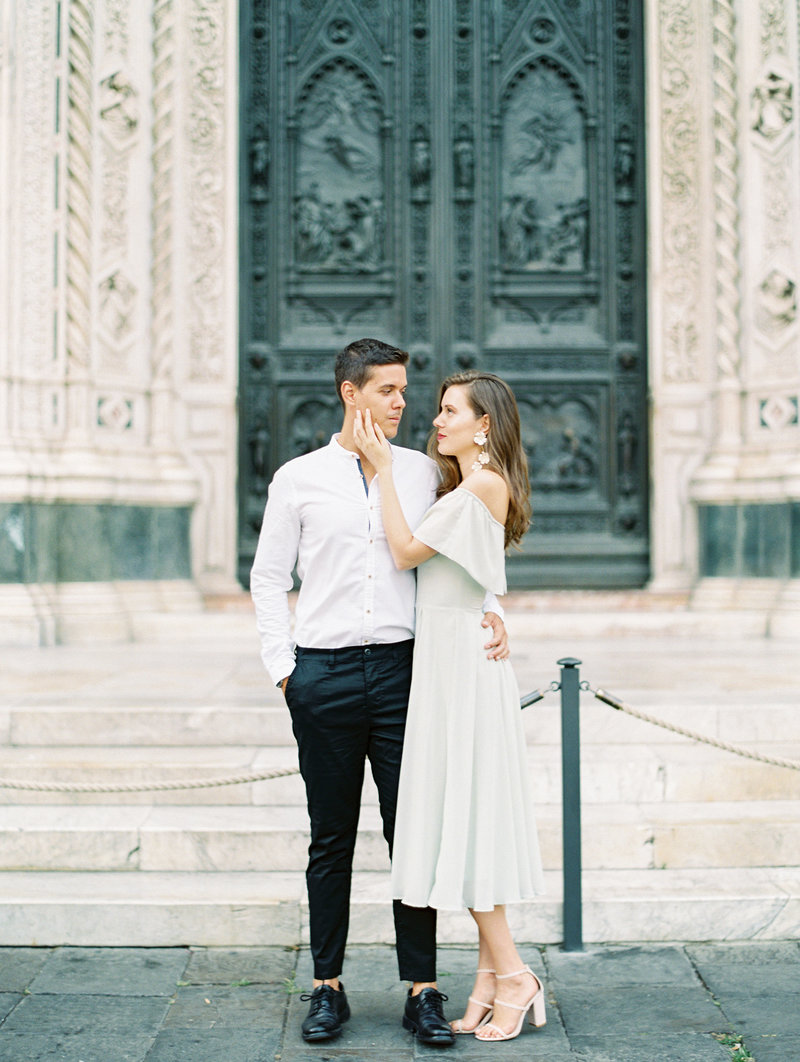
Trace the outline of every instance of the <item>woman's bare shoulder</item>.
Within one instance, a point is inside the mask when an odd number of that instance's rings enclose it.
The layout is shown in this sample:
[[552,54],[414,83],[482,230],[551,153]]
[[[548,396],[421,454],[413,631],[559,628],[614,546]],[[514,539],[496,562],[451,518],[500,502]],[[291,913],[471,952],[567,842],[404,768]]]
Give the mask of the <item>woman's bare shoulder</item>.
[[508,509],[509,495],[508,485],[502,475],[490,470],[482,469],[466,477],[459,485],[477,496],[489,510],[493,517],[501,523],[505,522]]

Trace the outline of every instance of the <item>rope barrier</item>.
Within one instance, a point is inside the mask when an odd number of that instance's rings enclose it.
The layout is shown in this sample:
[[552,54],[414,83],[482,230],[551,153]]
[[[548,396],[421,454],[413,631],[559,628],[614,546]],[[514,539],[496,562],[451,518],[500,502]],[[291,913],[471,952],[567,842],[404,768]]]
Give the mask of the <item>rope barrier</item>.
[[613,708],[646,722],[701,743],[709,745],[742,757],[789,769],[800,770],[800,762],[777,757],[767,756],[742,747],[715,739],[661,720],[633,708],[604,690],[592,688],[587,682],[581,682],[581,688],[592,693],[597,699]]
[[274,769],[269,771],[235,775],[219,778],[140,783],[117,783],[113,784],[95,783],[54,783],[24,782],[0,779],[0,789],[7,789],[42,792],[79,793],[124,793],[200,789],[248,783],[299,774],[299,767]]
[[[264,781],[300,774],[298,766],[206,779],[132,783],[50,782],[27,782],[0,778],[0,789],[42,792],[75,793],[131,793],[204,789]],[[635,718],[692,740],[712,746],[739,756],[772,765],[800,771],[800,762],[784,758],[768,756],[677,726],[637,710],[603,689],[591,687],[587,681],[581,681],[580,689],[591,693],[600,701]],[[521,698],[520,708],[524,709],[544,699],[547,693],[559,691],[559,682],[551,682],[545,693],[535,690]]]

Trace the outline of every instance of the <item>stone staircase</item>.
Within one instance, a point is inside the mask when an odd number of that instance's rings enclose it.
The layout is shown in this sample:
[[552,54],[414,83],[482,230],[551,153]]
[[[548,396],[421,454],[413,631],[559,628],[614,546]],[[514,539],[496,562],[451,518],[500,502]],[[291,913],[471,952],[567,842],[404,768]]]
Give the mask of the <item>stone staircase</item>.
[[[304,880],[307,828],[302,782],[297,775],[230,786],[162,792],[69,795],[0,789],[0,945],[290,945],[308,939]],[[793,938],[800,926],[800,771],[777,768],[692,742],[614,711],[585,692],[581,703],[584,937],[588,941]],[[0,706],[0,777],[7,780],[116,783],[205,780],[296,765],[296,754],[287,713],[270,684],[250,672],[243,695],[204,705],[156,695],[138,706],[128,698],[71,695],[45,702],[41,695]],[[691,653],[691,641],[647,640],[612,652],[594,636],[577,648],[589,659],[593,679],[637,707],[673,723],[765,753],[800,760],[799,700],[780,684],[757,697],[732,675],[690,682],[680,679],[681,653]],[[560,713],[557,693],[525,711],[526,736],[547,882],[546,896],[509,910],[519,940],[557,943],[561,930]],[[351,942],[392,941],[387,862],[372,782],[366,779],[355,865]],[[439,935],[444,942],[473,942],[474,932],[469,915],[442,913]],[[543,634],[526,628],[524,617],[508,617],[519,644],[541,647]],[[523,690],[535,684],[532,650],[521,650],[517,668]],[[650,657],[630,682],[630,658],[644,653]]]

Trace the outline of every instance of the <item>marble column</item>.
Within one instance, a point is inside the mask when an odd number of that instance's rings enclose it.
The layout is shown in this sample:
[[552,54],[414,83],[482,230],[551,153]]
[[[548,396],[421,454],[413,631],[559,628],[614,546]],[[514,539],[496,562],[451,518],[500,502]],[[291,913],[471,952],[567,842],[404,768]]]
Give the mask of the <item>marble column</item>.
[[236,420],[236,160],[237,5],[231,0],[155,0],[135,6],[124,0],[22,0],[1,6],[0,151],[0,288],[4,304],[0,324],[0,640],[27,642],[129,636],[137,613],[201,607],[202,591],[234,588]]

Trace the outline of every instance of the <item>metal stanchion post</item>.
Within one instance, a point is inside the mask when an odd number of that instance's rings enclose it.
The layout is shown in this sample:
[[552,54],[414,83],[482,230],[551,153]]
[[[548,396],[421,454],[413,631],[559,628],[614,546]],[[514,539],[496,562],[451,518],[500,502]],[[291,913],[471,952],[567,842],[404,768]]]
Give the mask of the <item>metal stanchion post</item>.
[[582,951],[582,870],[581,837],[580,750],[579,715],[580,679],[579,670],[580,660],[569,657],[557,661],[561,671],[562,784],[563,819],[562,826],[563,870],[563,926],[565,951]]

